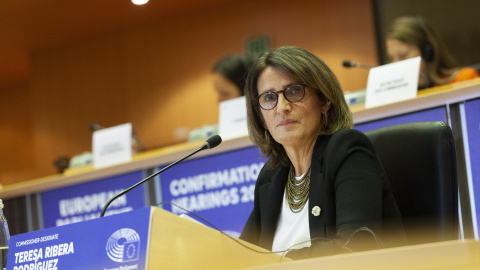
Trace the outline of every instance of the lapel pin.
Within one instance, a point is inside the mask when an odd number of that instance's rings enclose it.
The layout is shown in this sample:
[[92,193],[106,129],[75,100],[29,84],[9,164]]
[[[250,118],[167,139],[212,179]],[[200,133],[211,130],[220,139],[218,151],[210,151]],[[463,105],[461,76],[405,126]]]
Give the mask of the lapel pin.
[[321,208],[318,206],[314,206],[312,209],[311,213],[315,216],[319,216],[321,211]]

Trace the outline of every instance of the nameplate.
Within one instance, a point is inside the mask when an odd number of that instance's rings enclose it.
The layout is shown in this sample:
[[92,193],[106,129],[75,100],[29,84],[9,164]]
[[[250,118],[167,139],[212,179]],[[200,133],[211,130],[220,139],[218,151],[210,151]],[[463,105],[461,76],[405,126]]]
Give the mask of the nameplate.
[[417,95],[419,73],[421,57],[416,57],[405,60],[372,68],[370,70],[367,83],[365,106],[367,108],[383,105],[413,98]]
[[116,164],[130,161],[132,157],[131,141],[132,131],[132,127],[131,123],[128,123],[120,125],[95,131],[93,134],[92,142],[93,162],[95,168],[99,168],[114,165]]
[[246,136],[248,135],[247,121],[246,110],[246,100],[244,96],[222,102],[220,102],[219,119],[219,134],[223,140]]
[[68,225],[50,228],[12,236],[9,245],[7,264],[7,270],[55,269],[62,270],[69,270],[100,269],[104,270],[133,269],[146,269],[147,245],[149,241],[149,231],[151,219],[151,208],[143,208],[130,212],[101,218]]

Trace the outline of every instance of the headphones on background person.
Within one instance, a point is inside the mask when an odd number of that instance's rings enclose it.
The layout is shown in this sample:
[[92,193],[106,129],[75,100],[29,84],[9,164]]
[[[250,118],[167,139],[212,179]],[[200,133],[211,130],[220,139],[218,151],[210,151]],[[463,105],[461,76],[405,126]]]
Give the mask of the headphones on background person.
[[416,16],[417,20],[419,26],[422,31],[424,36],[422,45],[420,47],[421,55],[423,59],[427,62],[429,62],[433,60],[434,56],[434,49],[432,45],[428,40],[428,38],[426,28],[422,18],[418,16],[417,17]]

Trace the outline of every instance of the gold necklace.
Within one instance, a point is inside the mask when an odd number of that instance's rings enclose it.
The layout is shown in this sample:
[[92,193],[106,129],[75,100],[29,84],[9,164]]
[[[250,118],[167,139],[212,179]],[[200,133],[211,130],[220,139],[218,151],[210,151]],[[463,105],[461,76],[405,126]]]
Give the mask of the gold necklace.
[[301,211],[305,205],[308,199],[309,189],[311,171],[311,167],[310,165],[307,171],[301,179],[297,180],[295,177],[295,170],[292,164],[288,176],[286,191],[286,195],[289,206],[293,213],[297,213]]

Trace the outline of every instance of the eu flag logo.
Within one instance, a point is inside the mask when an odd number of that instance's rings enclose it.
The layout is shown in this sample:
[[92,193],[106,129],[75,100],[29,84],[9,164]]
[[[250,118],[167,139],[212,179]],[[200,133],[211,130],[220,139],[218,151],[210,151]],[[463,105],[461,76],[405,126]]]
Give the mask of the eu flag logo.
[[134,241],[130,242],[125,242],[123,247],[124,249],[123,258],[123,262],[127,262],[137,260],[139,259],[139,252],[140,242],[138,241]]

